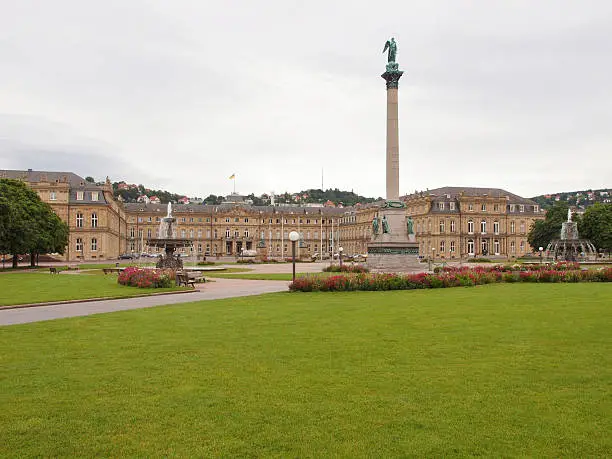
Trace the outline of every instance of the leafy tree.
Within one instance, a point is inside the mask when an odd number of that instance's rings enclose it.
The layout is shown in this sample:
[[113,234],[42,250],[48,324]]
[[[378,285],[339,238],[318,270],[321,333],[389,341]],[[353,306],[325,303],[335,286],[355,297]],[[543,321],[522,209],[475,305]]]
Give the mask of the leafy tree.
[[87,182],[94,183],[95,181],[93,177],[89,176],[88,175],[85,179]]
[[578,226],[580,237],[588,239],[594,244],[598,250],[612,251],[612,204],[605,204],[597,203],[588,208],[578,222]]
[[0,254],[13,254],[13,267],[17,267],[18,258],[19,254],[29,253],[34,256],[40,253],[53,252],[58,252],[62,253],[68,242],[68,228],[52,210],[48,204],[42,202],[37,194],[24,183],[18,180],[0,179]]
[[554,239],[558,239],[560,235],[562,223],[567,220],[568,204],[559,202],[550,209],[547,212],[545,219],[535,221],[531,227],[528,236],[528,242],[535,251],[540,247],[546,248],[549,243]]

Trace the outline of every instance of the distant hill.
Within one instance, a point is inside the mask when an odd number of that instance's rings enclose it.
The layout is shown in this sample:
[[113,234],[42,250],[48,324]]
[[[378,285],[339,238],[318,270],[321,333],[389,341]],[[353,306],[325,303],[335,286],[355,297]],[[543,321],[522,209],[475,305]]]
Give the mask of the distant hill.
[[[337,189],[328,189],[324,191],[320,189],[310,189],[294,193],[286,192],[275,196],[275,204],[324,204],[330,201],[336,205],[352,206],[358,203],[365,204],[382,198],[370,198],[358,195],[351,191],[343,191]],[[124,202],[140,202],[156,197],[164,204],[170,202],[175,203],[185,199],[185,195],[173,193],[163,190],[156,190],[150,189],[141,184],[137,185],[122,181],[113,183],[114,196]],[[211,194],[206,198],[189,198],[190,202],[209,204],[220,204],[224,199],[224,196]],[[255,205],[270,205],[271,199],[267,193],[257,197],[252,193],[246,196]]]
[[606,203],[612,202],[612,189],[600,189],[594,190],[590,189],[581,191],[563,192],[542,195],[530,198],[539,204],[542,209],[547,209],[551,207],[557,202],[566,202],[571,206],[576,206],[581,208],[585,208],[590,206],[597,202]]

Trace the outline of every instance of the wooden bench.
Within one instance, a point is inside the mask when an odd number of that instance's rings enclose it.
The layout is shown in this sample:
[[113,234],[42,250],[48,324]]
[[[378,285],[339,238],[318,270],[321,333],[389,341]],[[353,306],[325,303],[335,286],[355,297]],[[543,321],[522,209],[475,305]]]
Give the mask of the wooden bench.
[[50,274],[58,274],[58,271],[56,267],[51,267],[49,268]]
[[187,273],[181,272],[177,272],[176,275],[176,285],[179,286],[183,285],[187,287],[190,286],[195,289],[196,278],[191,278]]

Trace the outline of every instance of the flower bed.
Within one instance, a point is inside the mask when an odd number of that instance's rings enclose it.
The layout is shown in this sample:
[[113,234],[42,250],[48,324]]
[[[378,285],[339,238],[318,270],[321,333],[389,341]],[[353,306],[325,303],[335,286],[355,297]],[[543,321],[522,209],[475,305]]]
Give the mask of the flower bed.
[[555,269],[550,266],[542,265],[537,269],[531,268],[523,270],[502,269],[498,267],[458,268],[446,268],[442,271],[434,274],[424,273],[401,275],[397,274],[368,274],[362,273],[350,276],[342,275],[332,276],[327,278],[314,276],[300,277],[290,284],[289,289],[293,291],[356,291],[403,290],[433,288],[440,288],[481,285],[490,283],[537,282],[541,283],[562,282],[612,282],[612,268],[606,268],[598,270],[582,270],[559,267]]
[[167,288],[172,287],[172,275],[164,270],[133,267],[127,267],[118,275],[118,283],[123,285],[144,288]]

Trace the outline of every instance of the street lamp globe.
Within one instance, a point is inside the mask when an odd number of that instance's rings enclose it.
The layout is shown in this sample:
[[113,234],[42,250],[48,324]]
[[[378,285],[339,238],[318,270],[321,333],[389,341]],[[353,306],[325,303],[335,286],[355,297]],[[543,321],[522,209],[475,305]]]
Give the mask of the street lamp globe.
[[295,231],[291,231],[289,234],[289,237],[290,241],[294,242],[298,241],[300,237],[299,233]]
[[340,247],[338,248],[339,252],[343,252],[343,247]]

